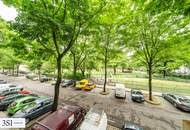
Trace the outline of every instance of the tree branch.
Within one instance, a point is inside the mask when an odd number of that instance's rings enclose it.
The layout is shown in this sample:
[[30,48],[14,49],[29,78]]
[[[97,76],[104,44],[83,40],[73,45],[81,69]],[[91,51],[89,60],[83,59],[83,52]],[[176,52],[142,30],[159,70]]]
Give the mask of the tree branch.
[[47,10],[47,8],[46,4],[44,0],[41,0],[43,5],[46,10]]
[[57,55],[53,52],[55,51],[47,47],[44,43],[39,40],[37,42],[42,46],[48,51],[49,51],[56,56]]
[[56,48],[56,50],[58,54],[59,56],[60,54],[59,47],[58,46],[56,38],[56,33],[52,28],[52,35],[54,44]]
[[62,4],[63,4],[63,0],[62,0],[60,4],[59,5],[58,9],[55,11],[54,16],[58,13],[61,8]]
[[66,48],[65,48],[61,54],[62,57],[64,55],[68,52],[66,51],[70,51],[69,50],[73,45],[78,36],[80,32],[81,26],[80,22],[79,25],[77,33],[76,32],[77,21],[75,21],[74,27],[73,31],[74,29],[73,35],[69,43]]

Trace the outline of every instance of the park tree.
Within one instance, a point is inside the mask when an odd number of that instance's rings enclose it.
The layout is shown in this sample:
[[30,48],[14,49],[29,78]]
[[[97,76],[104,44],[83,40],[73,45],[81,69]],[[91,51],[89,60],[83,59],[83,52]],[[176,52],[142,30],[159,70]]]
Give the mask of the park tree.
[[8,24],[0,17],[0,47],[2,47],[7,43],[9,34],[10,34],[10,32],[8,28]]
[[93,36],[93,30],[92,32],[89,30],[84,30],[81,35],[76,41],[76,42],[75,46],[71,49],[70,54],[72,56],[73,62],[73,75],[76,79],[76,74],[79,69],[81,71],[81,75],[84,79],[86,70],[87,68],[90,72],[94,67],[95,69],[95,64],[98,64],[96,63],[95,62],[97,55],[97,53],[95,43],[93,43],[92,34]]
[[151,8],[149,13],[146,9],[147,5],[142,5],[141,3],[141,7],[138,7],[131,9],[131,13],[123,19],[125,19],[124,24],[120,26],[120,30],[123,30],[120,32],[123,32],[125,41],[128,46],[128,47],[132,47],[132,50],[136,51],[135,52],[134,56],[146,67],[148,73],[149,95],[149,100],[152,100],[152,76],[155,71],[155,68],[159,61],[160,61],[164,58],[163,57],[162,53],[165,52],[175,44],[171,44],[167,41],[180,30],[186,27],[188,23],[188,18],[186,17],[182,14],[177,11],[175,12],[171,10],[163,10],[161,13],[159,10],[153,11],[152,12]]
[[[43,47],[45,50],[56,58],[57,72],[57,80],[55,85],[54,94],[54,103],[52,111],[56,110],[58,105],[59,89],[62,77],[61,64],[63,57],[67,54],[74,44],[81,31],[81,28],[87,28],[91,20],[99,14],[104,5],[104,1],[96,0],[87,0],[89,1],[83,0],[77,1],[73,0],[69,1],[67,0],[63,1],[61,0],[43,1],[45,0],[39,1],[36,0],[32,1],[24,0],[21,2],[16,2],[19,4],[15,6],[19,11],[18,17],[11,24],[12,29],[18,33],[22,38],[26,38],[27,40],[36,41],[39,47]],[[5,3],[11,4],[11,2],[5,0]],[[13,6],[15,4],[12,2]],[[43,51],[40,53],[43,53],[44,49]]]
[[79,37],[77,41],[76,39],[76,45],[71,49],[70,54],[72,56],[73,62],[73,76],[76,80],[76,77],[77,71],[83,62],[85,61],[87,55],[86,51],[87,53],[88,49],[86,43],[87,45],[86,41],[87,43],[87,37],[83,37],[82,39],[82,36],[80,40]]
[[1,48],[0,51],[0,58],[1,56],[0,61],[1,66],[0,64],[0,66],[3,70],[4,72],[4,69],[7,69],[9,72],[10,73],[13,75],[15,75],[15,67],[16,69],[16,75],[18,75],[18,70],[17,65],[21,63],[23,61],[15,55],[14,51],[9,48]]
[[107,70],[109,63],[115,56],[120,50],[119,45],[119,40],[117,32],[118,30],[118,26],[119,16],[118,11],[120,11],[121,7],[119,3],[121,2],[119,1],[110,1],[110,2],[104,10],[101,16],[97,18],[96,24],[97,23],[96,29],[97,33],[94,39],[95,39],[97,43],[96,47],[99,54],[99,58],[101,62],[102,61],[104,68],[104,85],[102,93],[107,93],[106,89],[107,81]]
[[27,63],[29,67],[29,69],[33,71],[37,70],[37,72],[39,80],[41,80],[42,68],[43,65],[45,61],[49,59],[51,56],[51,54],[47,52],[45,48],[41,47],[41,48],[36,45],[39,45],[35,42],[32,42],[29,50],[26,56]]
[[18,53],[13,50],[11,50],[10,44],[12,41],[10,37],[13,37],[15,35],[14,32],[10,31],[9,25],[2,19],[0,17],[0,46],[1,52],[0,52],[1,57],[0,62],[1,62],[1,66],[3,69],[4,72],[4,69],[8,69],[10,71],[12,68],[12,75],[15,75],[15,67],[16,69],[16,75],[18,75],[19,70],[19,66],[22,62],[22,59],[16,54]]
[[25,39],[20,38],[17,34],[12,34],[9,39],[11,40],[6,44],[6,48],[12,49],[14,53],[15,58],[19,59],[19,62],[17,62],[16,66],[17,74],[16,72],[17,77],[19,73],[19,68],[22,63],[27,63],[23,61],[27,61],[27,59],[28,61],[27,56],[29,52],[29,47],[27,43],[28,43],[30,42]]

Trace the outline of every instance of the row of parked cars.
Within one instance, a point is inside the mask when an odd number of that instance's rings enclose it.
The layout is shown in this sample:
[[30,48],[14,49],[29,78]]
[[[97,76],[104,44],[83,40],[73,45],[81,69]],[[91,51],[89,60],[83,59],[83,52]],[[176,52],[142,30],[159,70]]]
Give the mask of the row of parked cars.
[[[86,90],[91,90],[95,88],[96,88],[96,84],[92,82],[88,81],[90,80],[84,79],[83,79],[79,81],[71,79],[70,80],[68,79],[63,79],[60,85],[62,87],[73,87],[78,90],[83,90],[81,89]],[[55,82],[53,82],[52,85],[55,85]]]
[[[175,107],[181,110],[186,112],[190,112],[190,99],[186,97],[167,93],[163,93],[162,96],[165,100],[169,101],[170,103],[174,105],[174,107]],[[136,90],[132,89],[131,92],[131,97],[132,101],[136,102],[141,103],[145,101],[143,93],[139,90]],[[125,92],[126,90],[124,84],[116,84],[115,91],[115,97],[120,98],[124,98],[125,100],[126,96],[126,92]]]
[[[96,88],[96,84],[92,82],[88,81],[90,80],[84,79],[83,79],[79,81],[71,79],[70,80],[68,79],[63,79],[61,82],[60,86],[63,87],[75,87],[77,89],[91,90],[95,88]],[[40,78],[40,80],[38,76],[31,74],[29,75],[28,75],[25,77],[34,81],[39,80],[41,81],[39,82],[44,82],[49,81],[53,82],[50,84],[55,85],[56,81],[55,78],[48,77],[44,75],[43,74]]]
[[[58,110],[46,116],[35,122],[36,123],[32,126],[31,130],[76,130],[74,129],[83,130],[87,130],[90,128],[93,130],[106,130],[107,126],[107,117],[103,110],[96,107],[91,108],[88,112],[83,107],[76,105],[70,105],[64,104],[59,107]],[[52,97],[41,96],[34,94],[30,93],[30,92],[26,90],[22,89],[17,89],[9,91],[11,92],[2,91],[0,94],[1,99],[0,100],[0,110],[3,111],[7,111],[8,115],[14,118],[25,118],[26,122],[27,123],[32,120],[38,117],[43,115],[48,112],[52,111],[53,101]],[[2,81],[0,85],[0,89],[5,90],[9,90],[13,88],[17,88],[17,86],[13,85],[7,84],[7,82],[0,80],[1,81]]]
[[[119,84],[117,83],[115,87],[115,97],[117,98],[121,98],[125,99],[126,97],[126,89],[124,84]],[[141,103],[145,101],[143,93],[139,90],[132,89],[131,92],[131,97],[132,101],[136,102]]]
[[52,80],[54,79],[51,77],[50,77],[43,75],[41,75],[39,79],[39,76],[38,76],[34,74],[29,74],[25,76],[27,77],[26,78],[30,79],[34,81],[40,80],[38,81],[42,82],[46,82]]

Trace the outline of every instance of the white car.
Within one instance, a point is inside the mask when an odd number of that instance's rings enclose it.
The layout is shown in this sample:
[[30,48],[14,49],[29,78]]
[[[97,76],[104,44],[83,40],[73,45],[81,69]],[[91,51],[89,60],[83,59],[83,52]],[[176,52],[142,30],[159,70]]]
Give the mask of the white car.
[[0,91],[3,91],[10,88],[16,87],[16,85],[10,84],[0,84]]
[[93,107],[93,109],[92,107],[86,115],[84,120],[79,127],[78,130],[106,130],[107,128],[107,117],[104,111],[101,109]]
[[7,93],[8,92],[15,91],[19,91],[23,90],[23,87],[8,87],[10,88],[6,88],[1,91],[0,90],[0,95],[5,92]]
[[116,84],[115,91],[115,97],[122,98],[126,98],[125,85],[123,84]]

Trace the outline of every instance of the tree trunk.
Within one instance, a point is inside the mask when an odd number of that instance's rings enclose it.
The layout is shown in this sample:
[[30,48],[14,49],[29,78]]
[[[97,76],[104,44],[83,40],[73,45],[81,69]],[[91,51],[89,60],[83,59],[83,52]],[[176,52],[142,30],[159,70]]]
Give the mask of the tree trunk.
[[19,66],[21,65],[17,64],[17,71],[16,75],[19,76]]
[[86,69],[82,68],[80,69],[83,77],[85,77],[85,70]]
[[10,75],[11,72],[11,68],[9,66],[8,71]]
[[114,69],[114,75],[116,75],[116,70],[117,72],[115,65],[113,69]]
[[41,67],[39,67],[38,70],[38,76],[40,82],[41,79]]
[[73,55],[73,75],[75,80],[76,78],[77,67],[76,64],[76,58],[74,53]]
[[124,67],[122,67],[122,72],[124,72]]
[[149,80],[149,100],[153,101],[152,100],[152,63],[149,63],[148,66],[148,72],[149,78],[148,76]]
[[91,77],[91,75],[92,69],[89,69],[88,72],[89,73],[89,77]]
[[166,76],[166,70],[163,70],[163,77],[165,80]]
[[14,69],[15,67],[13,63],[12,74],[14,77]]
[[104,83],[103,92],[106,92],[106,88],[107,80],[107,51],[108,51],[106,47],[105,57],[104,62],[104,67],[105,73],[104,77],[105,75],[104,79]]
[[167,77],[166,76],[166,70],[167,62],[164,62],[164,66],[163,73],[163,78]]
[[61,62],[62,58],[63,57],[59,56],[57,58],[57,79],[54,89],[54,102],[52,110],[52,112],[56,111],[57,110],[59,95],[59,91],[60,85],[62,78],[61,68],[62,70],[61,66]]

